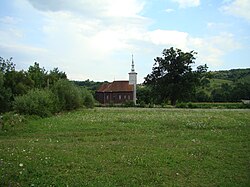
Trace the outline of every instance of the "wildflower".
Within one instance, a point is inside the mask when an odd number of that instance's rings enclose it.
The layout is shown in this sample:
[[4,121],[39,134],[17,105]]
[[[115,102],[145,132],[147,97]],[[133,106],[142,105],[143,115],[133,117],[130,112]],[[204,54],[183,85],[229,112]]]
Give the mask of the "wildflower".
[[20,163],[19,166],[22,167],[23,167],[23,163]]

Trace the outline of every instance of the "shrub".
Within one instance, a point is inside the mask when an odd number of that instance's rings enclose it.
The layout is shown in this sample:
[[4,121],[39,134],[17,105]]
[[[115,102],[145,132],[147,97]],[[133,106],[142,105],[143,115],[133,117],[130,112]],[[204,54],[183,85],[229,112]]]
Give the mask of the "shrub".
[[80,88],[79,88],[75,85],[69,81],[65,79],[61,79],[53,85],[52,90],[52,91],[58,99],[59,103],[58,107],[60,111],[65,110],[72,110],[81,107],[83,104],[83,99]]
[[123,106],[126,107],[134,107],[135,105],[134,101],[130,100],[128,100],[124,102]]
[[11,127],[15,127],[17,125],[24,123],[26,121],[24,117],[24,116],[17,114],[16,114],[12,112],[7,112],[9,113],[5,113],[1,116],[0,117],[0,130],[7,130]]
[[177,103],[176,106],[176,108],[187,108],[187,103],[180,102],[182,103]]
[[93,108],[95,104],[95,101],[93,95],[92,96],[91,92],[84,88],[81,88],[81,96],[83,99],[83,105],[88,108]]
[[143,101],[142,100],[139,104],[139,107],[145,108],[146,107],[146,103]]
[[36,90],[31,90],[26,94],[21,96],[17,96],[15,99],[13,106],[16,111],[21,114],[36,115],[43,117],[46,117],[51,115],[57,111],[57,102],[55,97],[51,91],[47,90],[43,90],[35,89]]

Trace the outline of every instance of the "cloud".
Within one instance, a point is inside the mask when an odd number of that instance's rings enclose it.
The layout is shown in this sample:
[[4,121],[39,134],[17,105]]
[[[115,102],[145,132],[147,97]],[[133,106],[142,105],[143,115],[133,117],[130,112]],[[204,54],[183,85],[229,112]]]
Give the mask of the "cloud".
[[[103,80],[123,79],[127,79],[127,73],[130,69],[131,53],[135,53],[136,66],[139,70],[139,76],[143,77],[151,70],[153,58],[161,52],[165,48],[173,47],[188,51],[194,50],[198,52],[198,62],[202,64],[207,63],[209,67],[217,66],[223,63],[223,58],[225,54],[231,51],[237,50],[240,46],[235,40],[234,36],[228,33],[221,33],[221,35],[204,38],[194,37],[189,33],[177,30],[157,29],[152,29],[151,25],[152,20],[143,16],[144,2],[141,0],[115,1],[109,0],[88,0],[76,1],[64,0],[52,1],[46,0],[42,1],[28,0],[32,5],[27,6],[27,11],[31,11],[35,21],[39,23],[34,29],[32,22],[27,22],[24,18],[21,24],[25,24],[24,30],[19,30],[13,27],[0,31],[0,42],[8,44],[4,46],[0,45],[0,51],[7,50],[19,55],[28,56],[29,60],[41,62],[41,66],[59,67],[60,70],[65,71],[70,79],[80,80],[89,79],[104,81]],[[200,1],[178,1],[180,7],[198,6]],[[1,21],[9,22],[14,25],[12,18],[5,17]],[[216,27],[215,23],[210,22],[207,27]],[[35,35],[28,35],[31,33],[35,33]],[[29,31],[35,29],[35,32]],[[123,69],[127,67],[127,71]]]
[[200,0],[171,0],[174,2],[178,3],[180,8],[181,8],[196,7],[200,5]]
[[188,33],[171,30],[163,30],[157,29],[159,30],[155,30],[147,33],[146,34],[149,39],[149,42],[151,42],[156,45],[170,46],[174,46],[180,48],[186,48]]
[[239,17],[243,18],[250,22],[250,0],[233,0],[235,1],[228,3],[230,4],[225,5],[222,7],[222,11],[223,11],[229,14]]
[[16,24],[21,21],[20,20],[20,19],[13,17],[9,16],[5,16],[5,17],[0,18],[0,23],[7,24]]
[[235,39],[234,35],[233,35],[229,33],[222,33],[218,35],[205,38],[189,38],[189,47],[194,49],[194,50],[198,52],[198,59],[197,59],[200,64],[208,64],[208,66],[212,68],[216,68],[224,64],[225,63],[223,59],[225,55],[231,52],[239,49],[242,47],[240,43]]
[[167,9],[164,11],[168,13],[174,12],[174,9],[169,9],[171,8]]
[[80,13],[82,15],[93,17],[113,16],[120,17],[136,17],[142,10],[145,4],[141,1],[135,0],[125,0],[127,1],[119,0],[114,1],[112,0],[80,0],[76,1],[66,0],[59,0],[55,1],[47,0],[40,1],[34,0],[28,0],[32,5],[35,8],[42,11],[71,11]]

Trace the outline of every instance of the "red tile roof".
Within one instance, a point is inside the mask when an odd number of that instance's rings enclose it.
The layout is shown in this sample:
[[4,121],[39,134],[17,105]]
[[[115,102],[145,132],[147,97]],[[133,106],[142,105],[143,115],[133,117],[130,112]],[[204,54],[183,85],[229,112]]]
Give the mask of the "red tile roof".
[[133,85],[129,85],[129,81],[115,81],[111,83],[105,83],[102,85],[101,86],[97,91],[98,92],[120,92],[129,91],[133,91]]

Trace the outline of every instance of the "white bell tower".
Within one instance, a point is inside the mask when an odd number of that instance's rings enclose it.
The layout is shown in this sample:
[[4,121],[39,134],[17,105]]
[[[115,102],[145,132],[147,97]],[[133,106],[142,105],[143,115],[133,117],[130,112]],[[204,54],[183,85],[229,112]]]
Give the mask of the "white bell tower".
[[131,72],[129,74],[129,84],[132,85],[133,85],[133,99],[135,105],[136,103],[136,99],[137,101],[136,96],[136,91],[137,77],[137,73],[135,72],[134,65],[133,54],[132,57],[132,65]]

